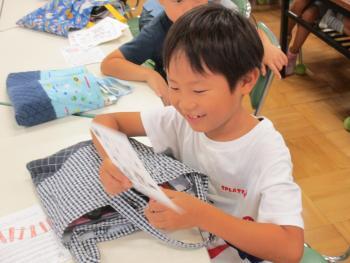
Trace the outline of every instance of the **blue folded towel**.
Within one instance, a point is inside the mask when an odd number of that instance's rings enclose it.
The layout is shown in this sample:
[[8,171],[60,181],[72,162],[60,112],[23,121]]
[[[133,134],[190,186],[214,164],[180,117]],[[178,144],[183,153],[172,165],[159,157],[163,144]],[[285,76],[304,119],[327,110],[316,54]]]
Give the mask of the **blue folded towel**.
[[[78,67],[61,70],[39,71],[33,71],[14,73],[9,74],[6,82],[8,95],[14,107],[16,120],[19,125],[27,126],[31,126],[80,112],[96,109],[105,106],[105,96],[101,93],[101,87],[105,94],[105,90],[107,81],[111,87],[111,78],[96,78],[83,67]],[[130,93],[131,89],[129,86],[120,84],[116,86],[117,80],[114,84],[114,92],[109,88],[108,100],[112,94],[115,99],[126,94]]]

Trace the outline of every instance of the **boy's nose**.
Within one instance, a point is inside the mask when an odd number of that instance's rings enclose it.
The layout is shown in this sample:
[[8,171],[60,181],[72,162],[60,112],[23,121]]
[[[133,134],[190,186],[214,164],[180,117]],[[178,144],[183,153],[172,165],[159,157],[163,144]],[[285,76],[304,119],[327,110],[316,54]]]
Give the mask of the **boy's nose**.
[[194,101],[190,100],[191,101],[187,100],[182,100],[180,101],[179,102],[179,107],[180,107],[182,111],[187,112],[188,112],[196,108],[196,103]]

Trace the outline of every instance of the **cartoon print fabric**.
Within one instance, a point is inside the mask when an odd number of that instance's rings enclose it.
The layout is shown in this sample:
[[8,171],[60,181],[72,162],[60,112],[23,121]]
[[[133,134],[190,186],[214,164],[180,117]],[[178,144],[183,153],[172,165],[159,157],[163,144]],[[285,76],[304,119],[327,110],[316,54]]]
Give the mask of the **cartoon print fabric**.
[[126,10],[120,10],[125,8],[121,2],[113,0],[51,0],[42,7],[28,14],[16,22],[17,25],[32,29],[38,31],[49,32],[58,35],[67,37],[69,31],[73,29],[80,29],[86,26],[90,19],[92,9],[97,6],[102,6],[106,4],[113,4],[123,13]]

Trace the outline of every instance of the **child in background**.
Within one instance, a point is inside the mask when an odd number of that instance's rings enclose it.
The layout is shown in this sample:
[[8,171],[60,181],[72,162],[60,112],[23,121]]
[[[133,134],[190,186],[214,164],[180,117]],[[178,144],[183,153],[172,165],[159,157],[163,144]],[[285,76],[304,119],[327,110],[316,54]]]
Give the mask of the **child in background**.
[[[126,80],[145,81],[155,91],[157,95],[162,97],[165,102],[167,102],[167,90],[166,75],[163,69],[163,63],[161,53],[164,40],[167,33],[171,25],[183,14],[194,7],[208,3],[208,0],[158,0],[165,10],[145,26],[138,36],[131,41],[125,44],[107,56],[103,61],[101,65],[101,70],[103,74]],[[287,58],[281,50],[271,44],[269,40],[264,33],[259,31],[259,35],[264,45],[265,54],[261,68],[264,75],[266,71],[265,66],[266,64],[276,75],[280,77],[279,71],[287,64]],[[155,70],[140,65],[149,59],[155,61]],[[231,6],[234,3],[230,2]]]
[[[213,245],[209,253],[215,262],[257,262],[269,261],[276,262],[299,262],[303,252],[303,226],[300,188],[293,182],[291,158],[289,151],[281,135],[275,129],[271,121],[264,117],[257,118],[249,113],[242,105],[243,97],[249,94],[258,79],[263,55],[263,46],[253,25],[245,18],[235,12],[220,5],[202,5],[187,13],[176,21],[170,30],[164,44],[164,64],[167,76],[171,106],[139,113],[111,113],[97,116],[93,121],[108,127],[122,132],[129,136],[148,136],[155,152],[167,152],[184,163],[208,175],[209,179],[209,203],[203,202],[187,193],[163,190],[184,212],[180,214],[151,199],[144,213],[151,224],[160,229],[173,230],[196,227],[220,237]],[[100,170],[100,177],[105,190],[110,194],[114,195],[132,187],[131,183],[109,159],[97,140],[93,138],[94,143],[103,160]]]
[[153,20],[153,19],[161,13],[163,12],[163,7],[159,4],[158,0],[147,0],[143,5],[142,11],[140,15],[139,22],[139,30],[141,31],[143,27]]
[[[139,30],[141,31],[143,27],[153,20],[153,18],[160,14],[163,10],[163,9],[162,5],[160,5],[158,0],[148,0],[143,4],[143,8],[139,19]],[[209,2],[221,4],[226,7],[229,8],[237,10],[237,6],[230,0],[210,0]]]
[[[315,21],[319,18],[325,14],[326,10],[324,5],[321,1],[309,0],[294,0],[291,5],[290,10],[299,17],[300,17],[305,21],[311,24],[316,22]],[[291,45],[289,46],[287,55],[288,59],[288,64],[286,68],[286,75],[288,76],[294,74],[294,70],[299,52],[301,48],[308,36],[310,32],[302,26],[298,24],[295,36]],[[296,23],[294,20],[290,19],[289,18],[288,31],[289,41],[292,37],[292,31]]]

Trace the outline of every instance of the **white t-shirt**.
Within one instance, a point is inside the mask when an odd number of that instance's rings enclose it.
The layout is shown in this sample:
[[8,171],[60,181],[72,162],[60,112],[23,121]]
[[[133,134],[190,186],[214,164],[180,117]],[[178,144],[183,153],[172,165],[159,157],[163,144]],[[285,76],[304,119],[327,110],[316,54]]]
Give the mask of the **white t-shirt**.
[[289,151],[280,133],[276,131],[271,121],[264,117],[251,131],[241,137],[232,141],[220,142],[211,140],[203,133],[193,131],[189,124],[172,106],[141,113],[143,125],[155,151],[170,153],[176,158],[189,166],[198,170],[209,176],[209,198],[215,206],[236,217],[243,219],[280,225],[291,225],[303,228],[303,220],[301,214],[302,209],[300,188],[293,180],[291,159]]

